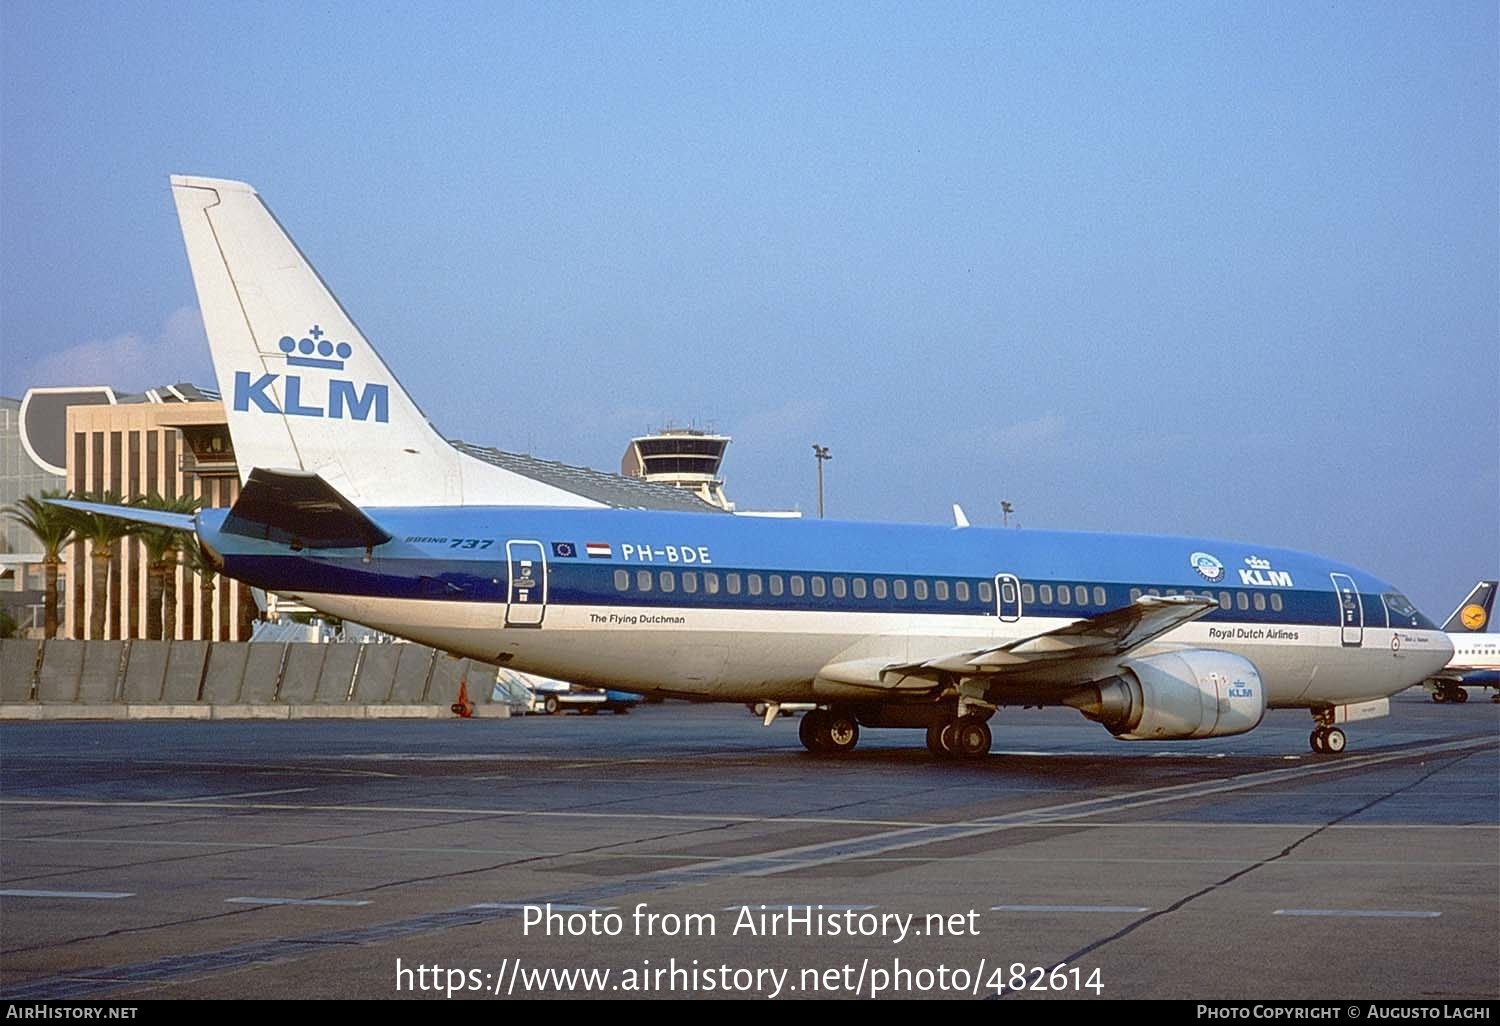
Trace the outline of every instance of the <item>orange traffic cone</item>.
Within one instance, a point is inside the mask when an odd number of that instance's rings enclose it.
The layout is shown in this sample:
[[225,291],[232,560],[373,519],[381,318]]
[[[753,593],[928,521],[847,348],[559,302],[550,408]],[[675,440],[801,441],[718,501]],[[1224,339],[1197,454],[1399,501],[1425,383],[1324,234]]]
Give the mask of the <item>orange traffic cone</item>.
[[462,718],[468,718],[472,716],[474,711],[474,705],[470,700],[467,693],[467,684],[466,677],[461,679],[459,694],[457,700],[450,708],[454,714]]

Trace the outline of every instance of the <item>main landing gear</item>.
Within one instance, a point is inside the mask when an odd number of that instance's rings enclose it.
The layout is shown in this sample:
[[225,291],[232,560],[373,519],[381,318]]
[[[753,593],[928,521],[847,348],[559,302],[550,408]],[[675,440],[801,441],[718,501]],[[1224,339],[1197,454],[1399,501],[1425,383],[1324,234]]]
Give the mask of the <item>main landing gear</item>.
[[969,714],[932,724],[927,728],[926,739],[928,750],[936,755],[952,758],[972,759],[983,757],[989,753],[992,741],[991,732],[983,716]]
[[1449,703],[1462,704],[1468,700],[1469,694],[1465,688],[1457,685],[1446,684],[1437,686],[1432,696],[1434,703]]
[[[933,754],[952,759],[976,759],[988,755],[993,738],[987,722],[994,710],[979,706],[971,706],[963,715],[952,709],[946,717],[926,728],[927,746]],[[834,707],[813,709],[803,715],[799,723],[799,739],[809,752],[821,755],[839,755],[853,750],[859,741],[861,730],[857,715],[846,708]],[[919,723],[904,723],[899,726],[917,726]],[[883,723],[878,725],[891,726],[896,724]]]
[[859,724],[853,715],[839,708],[825,709],[810,710],[802,718],[799,725],[799,738],[807,750],[815,754],[840,754],[850,751],[857,745],[860,733]]

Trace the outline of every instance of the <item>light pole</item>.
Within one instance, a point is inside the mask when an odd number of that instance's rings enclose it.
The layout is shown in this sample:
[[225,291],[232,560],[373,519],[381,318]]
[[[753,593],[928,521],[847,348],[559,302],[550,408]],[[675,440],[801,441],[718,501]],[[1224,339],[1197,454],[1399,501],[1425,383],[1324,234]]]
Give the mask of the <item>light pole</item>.
[[828,447],[814,443],[812,447],[817,461],[818,475],[818,516],[821,520],[824,516],[824,477],[823,466],[824,462],[831,459],[831,454]]
[[1014,511],[1013,505],[1008,501],[1002,500],[1001,504],[1003,517],[1003,525],[1008,526],[1010,516]]

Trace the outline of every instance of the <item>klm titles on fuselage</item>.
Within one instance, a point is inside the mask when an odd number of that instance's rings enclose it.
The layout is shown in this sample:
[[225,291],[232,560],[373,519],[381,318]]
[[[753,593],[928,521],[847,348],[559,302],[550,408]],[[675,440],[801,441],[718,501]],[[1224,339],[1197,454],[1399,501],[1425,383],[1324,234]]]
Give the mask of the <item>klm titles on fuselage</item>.
[[1293,577],[1289,572],[1274,570],[1270,561],[1252,555],[1244,560],[1247,568],[1238,569],[1241,584],[1261,587],[1294,588]]
[[[389,390],[386,384],[367,383],[362,387],[348,379],[330,378],[324,383],[295,374],[264,373],[252,380],[250,371],[235,371],[232,401],[233,410],[247,413],[252,407],[266,413],[333,419],[346,419],[384,423],[389,422]],[[287,355],[287,365],[322,370],[343,370],[345,360],[353,353],[349,342],[335,342],[326,338],[319,325],[314,325],[300,341],[285,335],[279,341],[279,349]],[[279,407],[270,387],[283,376],[283,402]]]

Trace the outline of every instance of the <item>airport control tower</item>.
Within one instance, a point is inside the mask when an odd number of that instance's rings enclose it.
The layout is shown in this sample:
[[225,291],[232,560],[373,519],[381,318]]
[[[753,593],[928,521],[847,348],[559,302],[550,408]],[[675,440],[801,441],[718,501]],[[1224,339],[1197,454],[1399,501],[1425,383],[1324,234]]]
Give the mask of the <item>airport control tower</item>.
[[730,512],[735,506],[726,499],[719,472],[730,437],[690,428],[665,428],[657,433],[633,438],[622,459],[621,472],[626,476],[669,485],[690,491],[706,502]]

